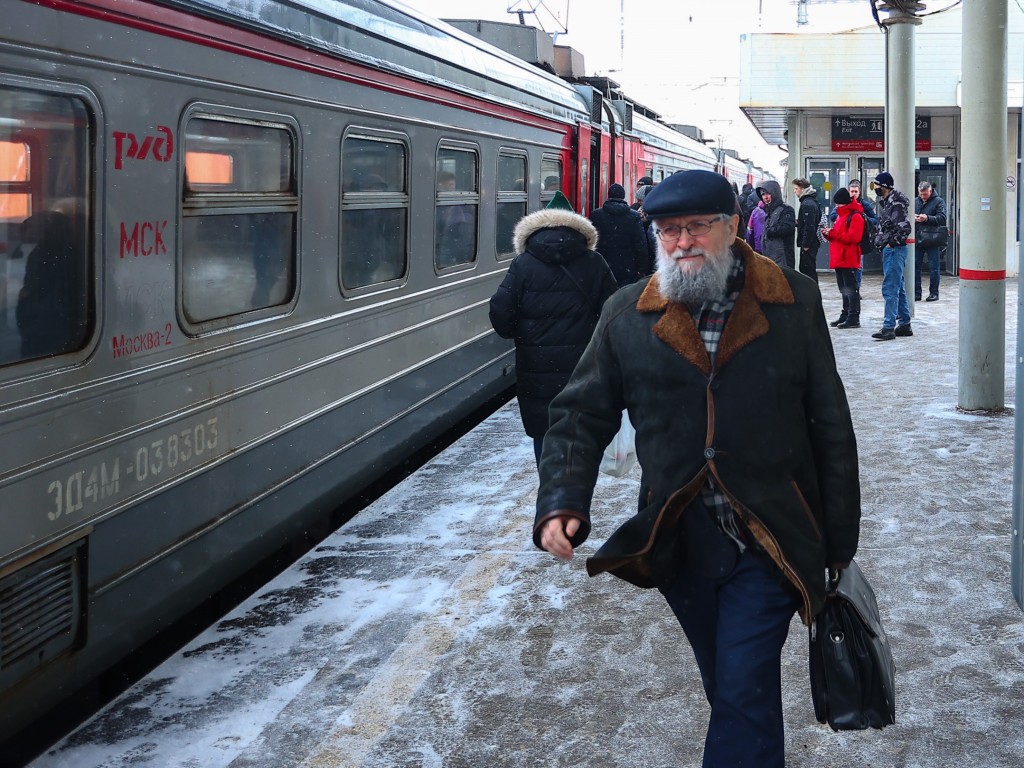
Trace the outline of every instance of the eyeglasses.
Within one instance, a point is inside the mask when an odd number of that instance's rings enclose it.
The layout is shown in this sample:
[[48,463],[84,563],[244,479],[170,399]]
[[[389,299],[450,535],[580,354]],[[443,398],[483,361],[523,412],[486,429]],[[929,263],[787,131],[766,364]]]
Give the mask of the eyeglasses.
[[719,215],[712,219],[703,221],[696,221],[686,225],[669,225],[662,228],[656,228],[655,233],[661,240],[666,241],[679,240],[684,229],[692,237],[697,237],[708,233],[712,228],[714,223],[729,218],[723,215]]

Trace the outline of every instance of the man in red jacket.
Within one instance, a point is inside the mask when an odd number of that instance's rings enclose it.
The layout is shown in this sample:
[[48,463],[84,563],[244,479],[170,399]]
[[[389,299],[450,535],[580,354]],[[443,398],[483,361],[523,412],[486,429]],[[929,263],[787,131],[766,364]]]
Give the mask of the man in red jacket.
[[660,241],[657,273],[648,281],[624,287],[606,301],[593,336],[567,385],[551,404],[541,460],[534,543],[565,560],[589,536],[591,498],[603,450],[617,431],[625,407],[636,430],[636,450],[641,469],[641,511],[621,525],[587,562],[588,574],[608,572],[641,587],[658,587],[689,639],[711,709],[703,768],[783,768],[785,761],[780,678],[781,652],[795,610],[807,624],[824,604],[826,566],[845,568],[857,549],[860,513],[857,451],[851,418],[816,284],[754,252],[736,236],[739,223],[730,182],[718,174],[693,169],[666,178],[644,200]]

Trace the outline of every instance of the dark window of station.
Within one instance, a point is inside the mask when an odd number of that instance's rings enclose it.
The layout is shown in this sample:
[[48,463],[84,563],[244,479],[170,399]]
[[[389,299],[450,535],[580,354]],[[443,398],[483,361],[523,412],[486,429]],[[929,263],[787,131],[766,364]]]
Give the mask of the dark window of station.
[[562,186],[562,164],[560,159],[544,155],[541,161],[541,203],[543,208],[553,197],[556,191],[560,190]]
[[524,155],[505,153],[498,154],[498,176],[496,210],[495,249],[499,259],[510,258],[515,255],[513,244],[513,232],[517,222],[527,214],[527,193],[526,189],[527,169],[527,161]]
[[435,266],[440,269],[471,263],[476,260],[479,201],[478,156],[474,150],[442,146],[438,152],[436,163]]
[[406,273],[408,261],[408,228],[410,199],[408,189],[408,151],[404,141],[378,136],[352,134],[344,138],[342,145],[341,281],[342,289],[349,290],[400,280]]
[[285,126],[258,125],[224,118],[203,117],[190,119],[186,125],[182,241],[182,311],[187,321],[194,324],[288,304],[296,293],[296,229],[298,205],[293,131]]
[[68,353],[84,348],[95,324],[92,288],[94,269],[90,251],[92,126],[84,100],[73,96],[0,86],[0,154],[0,365]]

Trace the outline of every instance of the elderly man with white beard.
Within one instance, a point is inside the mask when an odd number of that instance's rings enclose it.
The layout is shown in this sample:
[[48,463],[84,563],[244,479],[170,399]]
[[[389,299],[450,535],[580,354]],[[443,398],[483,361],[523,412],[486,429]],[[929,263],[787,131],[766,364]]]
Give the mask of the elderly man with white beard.
[[606,302],[592,339],[566,387],[551,405],[541,461],[534,543],[566,561],[590,533],[590,507],[602,452],[618,428],[623,408],[636,428],[636,454],[642,469],[639,512],[626,520],[586,562],[589,575],[608,572],[642,588],[658,587],[691,645],[710,708],[703,768],[783,768],[785,760],[781,694],[781,652],[794,611],[808,624],[824,603],[826,568],[843,569],[855,555],[859,535],[860,501],[856,442],[844,389],[838,374],[818,288],[809,278],[753,252],[737,234],[739,224],[730,183],[720,174],[695,170],[674,174],[652,190],[644,204],[660,242],[656,275],[619,291]]

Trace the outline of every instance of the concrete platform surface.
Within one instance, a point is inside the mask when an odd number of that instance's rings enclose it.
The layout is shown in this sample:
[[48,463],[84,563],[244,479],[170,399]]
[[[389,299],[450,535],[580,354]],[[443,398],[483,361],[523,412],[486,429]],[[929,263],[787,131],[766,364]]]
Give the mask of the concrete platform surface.
[[[588,580],[581,556],[566,565],[532,548],[529,538],[537,480],[531,450],[513,402],[362,513],[273,582],[34,763],[35,768],[104,766],[371,768],[633,768],[699,767],[708,711],[688,644],[657,592],[639,590],[608,576]],[[861,460],[863,520],[859,561],[875,587],[898,667],[898,723],[886,730],[838,734],[815,722],[807,679],[807,631],[795,619],[783,657],[789,768],[893,767],[908,768],[1016,768],[1024,763],[1024,616],[1011,598],[1009,573],[1014,418],[958,412],[958,281],[944,277],[940,302],[917,304],[913,338],[872,342],[881,317],[880,277],[868,276],[864,285],[863,329],[831,332],[855,418]],[[638,469],[630,477],[599,479],[593,536],[579,553],[586,556],[634,509]],[[1012,407],[1016,329],[1016,281],[1007,282],[1006,404]],[[820,275],[828,317],[838,315],[838,296],[831,274]]]

